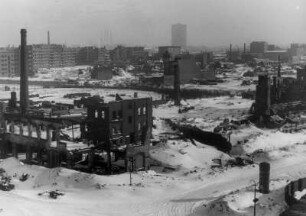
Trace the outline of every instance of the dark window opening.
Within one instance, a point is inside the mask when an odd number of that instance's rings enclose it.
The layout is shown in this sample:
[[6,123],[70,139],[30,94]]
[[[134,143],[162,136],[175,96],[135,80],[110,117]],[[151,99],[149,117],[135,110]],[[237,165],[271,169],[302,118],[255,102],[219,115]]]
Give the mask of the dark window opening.
[[112,114],[112,118],[114,119],[118,118],[117,117],[116,111],[113,111]]
[[122,116],[122,111],[120,111],[122,110],[118,111],[118,116],[121,120]]
[[130,133],[130,143],[135,143],[135,133]]
[[132,123],[132,116],[129,116],[128,119],[128,123]]

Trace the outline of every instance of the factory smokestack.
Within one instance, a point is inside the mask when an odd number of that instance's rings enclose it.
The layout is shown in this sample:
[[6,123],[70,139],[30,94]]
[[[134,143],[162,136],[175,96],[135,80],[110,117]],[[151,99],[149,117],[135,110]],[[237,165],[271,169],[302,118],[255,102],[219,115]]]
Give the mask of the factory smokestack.
[[232,58],[232,44],[230,44],[229,56],[230,62]]
[[244,43],[244,53],[246,53],[246,43]]
[[27,63],[27,49],[26,44],[27,40],[26,35],[27,32],[26,29],[21,29],[21,37],[20,56],[20,104],[21,114],[25,114],[27,110],[29,102],[28,99],[28,82]]
[[50,32],[48,31],[47,36],[47,40],[49,46],[50,44]]

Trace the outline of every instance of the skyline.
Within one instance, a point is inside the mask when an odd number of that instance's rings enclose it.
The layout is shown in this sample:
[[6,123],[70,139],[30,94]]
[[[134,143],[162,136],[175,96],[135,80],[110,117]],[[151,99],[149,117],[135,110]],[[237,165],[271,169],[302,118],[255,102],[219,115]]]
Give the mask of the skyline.
[[306,3],[302,0],[186,0],[92,0],[85,1],[79,0],[2,0],[0,11],[0,26],[3,31],[0,40],[0,46],[15,45],[20,44],[19,37],[21,28],[27,28],[29,44],[40,43],[47,43],[47,32],[50,31],[51,43],[56,43],[70,45],[102,45],[106,42],[116,44],[154,46],[171,44],[171,24],[182,23],[187,25],[188,32],[187,44],[193,46],[204,46],[209,47],[235,45],[242,45],[251,41],[262,40],[275,44],[282,45],[293,43],[306,43]]

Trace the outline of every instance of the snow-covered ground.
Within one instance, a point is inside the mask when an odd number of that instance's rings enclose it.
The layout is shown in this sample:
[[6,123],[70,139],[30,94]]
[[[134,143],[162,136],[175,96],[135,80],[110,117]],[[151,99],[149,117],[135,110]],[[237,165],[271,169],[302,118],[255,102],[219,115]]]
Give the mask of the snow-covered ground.
[[[232,215],[230,216],[253,215],[253,184],[251,180],[258,182],[259,176],[258,162],[265,161],[271,163],[271,171],[270,194],[262,194],[258,193],[257,214],[265,216],[276,216],[285,209],[286,205],[284,201],[284,188],[288,181],[306,176],[306,131],[302,131],[292,134],[283,133],[277,130],[261,129],[252,124],[240,126],[232,131],[231,138],[233,149],[230,155],[224,153],[211,146],[183,139],[178,132],[174,131],[166,124],[165,119],[170,119],[178,123],[194,125],[204,130],[211,131],[226,119],[235,120],[247,115],[253,101],[234,96],[230,97],[207,98],[182,101],[183,106],[195,106],[186,113],[178,113],[178,108],[170,102],[153,109],[154,120],[153,139],[160,142],[151,147],[150,154],[152,165],[149,171],[136,172],[132,174],[133,185],[129,186],[129,173],[110,176],[100,176],[92,174],[87,174],[63,168],[48,169],[43,167],[22,164],[14,158],[9,158],[0,162],[0,167],[6,170],[7,175],[12,176],[12,183],[16,186],[14,190],[8,192],[0,190],[0,215],[28,215],[32,216],[67,215],[94,215],[161,216],[204,216]],[[88,92],[94,95],[98,94],[111,101],[116,93],[127,96],[133,96],[134,91],[95,89],[44,89],[32,86],[29,94],[39,94],[40,98],[33,98],[33,100],[46,100],[60,102],[71,103],[72,99],[63,99],[64,94]],[[255,163],[241,167],[224,165],[235,156],[246,156],[246,154],[254,156]],[[51,199],[47,196],[39,196],[38,194],[47,191],[56,189],[65,194],[57,199]],[[148,92],[138,92],[138,97],[149,96],[160,100],[160,94]],[[4,84],[0,88],[0,98],[9,98],[10,92],[4,90]],[[23,182],[18,179],[24,173],[29,173],[29,179]],[[223,166],[218,166],[215,159],[222,161]],[[19,96],[18,86],[14,86]]]
[[[50,101],[54,101],[60,103],[64,103],[73,104],[73,100],[78,98],[72,98],[74,99],[67,98],[62,97],[67,94],[78,93],[90,93],[92,96],[97,95],[103,97],[106,102],[109,101],[115,100],[115,95],[118,94],[123,97],[134,97],[134,93],[135,91],[131,90],[109,89],[85,88],[43,88],[40,86],[29,86],[29,94],[34,95],[38,94],[38,97],[32,97],[31,100],[36,101],[41,101],[45,100]],[[0,84],[0,94],[1,94],[0,98],[4,98],[9,99],[11,94],[11,91],[5,91],[5,86],[9,86],[12,91],[16,91],[17,98],[19,101],[19,92],[20,90],[19,85],[10,85]],[[151,92],[142,91],[138,91],[138,97],[151,97],[155,100],[157,99],[161,99],[161,95],[157,93]]]
[[[138,83],[139,81],[137,77],[128,72],[121,68],[117,68],[117,71],[110,80],[92,80],[91,77],[90,69],[92,69],[92,66],[83,65],[85,66],[61,67],[63,68],[40,68],[37,72],[33,77],[29,77],[29,81],[56,81],[63,82],[70,81],[77,82],[81,87],[86,82],[93,85],[110,86],[115,86],[129,84]],[[21,79],[17,77],[0,77],[0,80],[13,80],[17,81]]]

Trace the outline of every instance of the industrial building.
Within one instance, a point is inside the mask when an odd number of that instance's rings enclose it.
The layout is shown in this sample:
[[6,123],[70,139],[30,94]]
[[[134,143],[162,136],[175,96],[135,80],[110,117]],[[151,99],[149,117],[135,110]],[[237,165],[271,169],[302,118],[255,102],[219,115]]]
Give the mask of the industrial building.
[[175,76],[179,76],[179,80],[181,84],[185,84],[190,82],[193,79],[199,79],[203,78],[202,75],[200,68],[196,63],[196,62],[193,56],[189,55],[185,55],[179,56],[172,60],[169,53],[167,52],[166,52],[163,57],[164,69],[164,85],[169,86],[173,86],[175,81]]
[[258,80],[258,84],[256,87],[256,91],[255,102],[253,107],[253,111],[255,118],[261,122],[269,122],[271,116],[277,115],[284,119],[290,113],[302,111],[306,109],[306,80],[306,69],[297,69],[297,75],[296,79],[281,77],[280,65],[279,67],[277,75],[272,77],[265,73],[263,74],[259,74]]
[[268,43],[264,41],[253,41],[255,42],[251,42],[250,47],[250,53],[261,54],[265,53],[268,49]]

